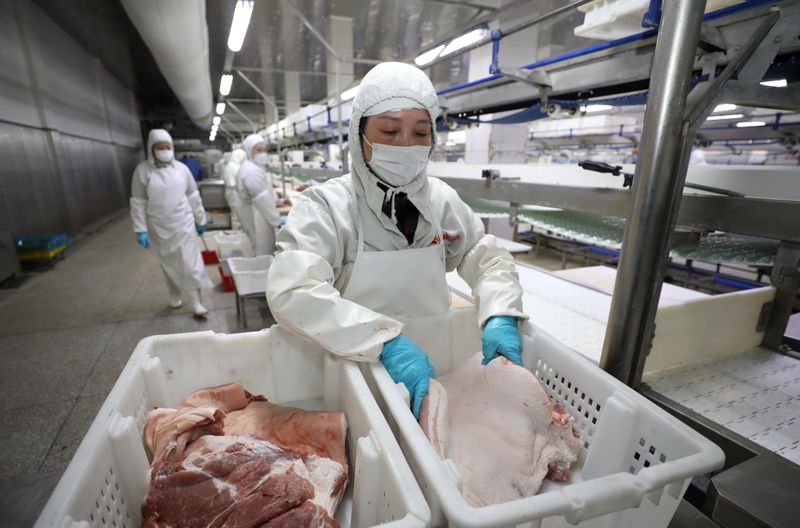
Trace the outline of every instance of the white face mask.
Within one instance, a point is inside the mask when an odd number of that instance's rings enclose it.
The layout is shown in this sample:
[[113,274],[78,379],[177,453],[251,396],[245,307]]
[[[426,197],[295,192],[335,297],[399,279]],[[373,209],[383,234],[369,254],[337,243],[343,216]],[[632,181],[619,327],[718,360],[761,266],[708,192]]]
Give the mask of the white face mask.
[[174,153],[173,149],[169,149],[165,150],[155,150],[154,153],[157,160],[163,163],[168,163],[172,161],[174,157]]
[[386,183],[395,187],[403,186],[412,182],[426,167],[431,148],[430,146],[414,146],[404,147],[370,143],[364,136],[364,140],[372,149],[372,157],[368,163],[371,169]]
[[267,153],[261,152],[262,153],[258,153],[253,156],[253,161],[257,164],[263,166],[267,165],[268,159]]

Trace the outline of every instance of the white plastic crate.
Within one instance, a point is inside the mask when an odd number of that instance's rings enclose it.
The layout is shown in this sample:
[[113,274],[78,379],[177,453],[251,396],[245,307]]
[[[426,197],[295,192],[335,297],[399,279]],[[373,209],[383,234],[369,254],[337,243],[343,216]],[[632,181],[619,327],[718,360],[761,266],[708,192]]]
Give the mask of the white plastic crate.
[[424,526],[430,522],[430,511],[399,447],[355,363],[330,357],[315,345],[300,340],[276,326],[259,332],[226,335],[204,332],[148,337],[139,343],[94,421],[36,523],[40,528],[137,527],[141,524],[141,504],[148,490],[149,468],[142,437],[142,431],[148,412],[157,407],[173,407],[185,396],[198,389],[238,380],[251,392],[264,395],[272,402],[315,410],[343,411],[347,416],[350,483],[335,516],[343,527],[368,526],[383,523],[396,527]]
[[239,295],[247,295],[255,293],[266,293],[267,274],[273,260],[273,256],[268,255],[245,258],[229,258],[227,262]]
[[245,233],[236,233],[232,234],[222,234],[216,235],[215,239],[217,247],[217,251],[221,259],[227,259],[233,257],[253,257],[254,253],[252,245],[249,239]]
[[[574,417],[584,444],[569,482],[559,483],[546,480],[538,495],[510,502],[478,508],[470,506],[462,497],[452,463],[439,459],[408,408],[408,393],[403,386],[394,384],[381,363],[362,365],[367,380],[390,423],[431,507],[434,526],[490,527],[511,526],[527,522],[533,527],[565,527],[579,523],[583,527],[624,528],[663,528],[668,525],[691,478],[722,467],[725,457],[718,447],[544,332],[526,324],[523,336],[523,363],[544,385],[551,397]],[[459,308],[447,315],[407,321],[404,332],[428,353],[438,375],[446,374],[481,348],[480,333],[474,308]]]

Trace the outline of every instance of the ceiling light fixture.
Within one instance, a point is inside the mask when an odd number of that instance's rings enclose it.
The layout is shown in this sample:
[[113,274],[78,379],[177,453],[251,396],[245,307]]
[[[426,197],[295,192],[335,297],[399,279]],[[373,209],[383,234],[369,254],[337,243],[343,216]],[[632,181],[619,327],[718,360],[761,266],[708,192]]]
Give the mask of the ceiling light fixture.
[[760,85],[771,87],[775,87],[782,88],[787,86],[787,80],[785,79],[781,79],[777,80],[773,80],[760,82]]
[[745,122],[740,122],[735,125],[740,128],[765,126],[766,124],[765,122],[761,121],[749,121]]
[[212,124],[216,126],[217,125],[219,125],[221,121],[221,117],[219,116],[214,116],[212,120]]
[[219,89],[220,95],[226,96],[229,95],[231,89],[233,78],[232,74],[223,74],[220,81],[220,85]]
[[445,43],[441,45],[436,47],[417,56],[414,60],[415,64],[421,67],[430,63],[434,61],[439,55],[445,47]]
[[229,49],[234,52],[240,51],[248,28],[254,5],[254,0],[237,0],[227,44]]
[[469,46],[483,39],[488,32],[488,30],[483,28],[479,28],[468,32],[456,38],[449,42],[439,56],[444,57],[461,49]]
[[724,120],[731,119],[737,119],[745,117],[743,116],[745,115],[738,113],[740,114],[729,114],[725,115],[709,116],[706,121]]
[[587,113],[591,113],[596,112],[605,111],[609,110],[613,108],[611,105],[601,104],[589,104],[581,107],[581,111]]
[[734,104],[730,104],[726,103],[727,104],[723,104],[717,105],[713,111],[714,113],[721,112],[730,111],[735,109],[738,107]]
[[226,103],[224,102],[218,102],[216,105],[216,114],[221,115],[224,113],[226,107]]
[[342,101],[346,101],[354,98],[358,91],[359,87],[359,85],[356,86],[351,88],[341,93],[340,97]]

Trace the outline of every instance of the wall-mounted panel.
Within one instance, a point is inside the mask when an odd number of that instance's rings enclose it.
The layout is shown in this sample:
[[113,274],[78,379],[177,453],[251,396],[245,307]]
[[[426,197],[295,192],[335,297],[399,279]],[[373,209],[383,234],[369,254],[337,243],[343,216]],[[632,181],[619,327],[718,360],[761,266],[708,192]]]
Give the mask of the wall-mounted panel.
[[20,31],[14,15],[13,0],[0,0],[0,56],[0,120],[8,121],[37,127],[41,126],[32,91]]

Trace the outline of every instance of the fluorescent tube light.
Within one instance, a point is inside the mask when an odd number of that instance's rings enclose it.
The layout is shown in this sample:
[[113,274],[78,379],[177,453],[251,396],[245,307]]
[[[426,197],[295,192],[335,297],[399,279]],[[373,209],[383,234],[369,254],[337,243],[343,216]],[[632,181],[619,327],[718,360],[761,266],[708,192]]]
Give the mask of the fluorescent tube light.
[[414,59],[415,64],[420,67],[430,63],[434,61],[439,55],[445,47],[445,43],[421,54]]
[[354,87],[349,89],[342,92],[340,97],[342,101],[346,101],[354,98],[358,91],[359,87],[358,85]]
[[453,53],[461,49],[469,46],[483,39],[488,30],[481,28],[475,29],[456,38],[449,42],[441,53],[440,57],[443,57]]
[[221,78],[220,83],[219,91],[221,95],[225,96],[229,95],[231,89],[233,77],[232,74],[223,74]]
[[742,114],[728,114],[724,115],[708,116],[707,121],[723,120],[732,119],[737,119],[742,118],[745,116]]
[[254,5],[254,0],[238,0],[235,9],[227,44],[229,49],[234,52],[240,51],[247,31]]
[[738,107],[734,104],[726,104],[728,103],[724,104],[717,105],[713,111],[714,113],[721,112],[730,111],[735,109]]
[[782,88],[787,86],[787,80],[785,79],[778,79],[780,80],[776,80],[766,81],[760,82],[760,85],[772,87],[775,87]]
[[216,114],[221,115],[224,113],[226,107],[226,103],[224,102],[218,102],[216,106]]

